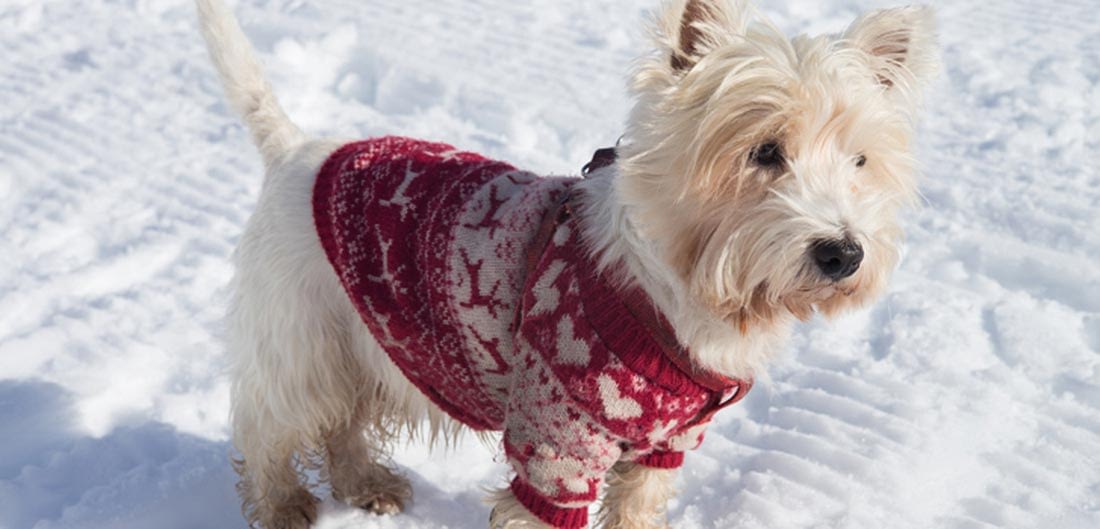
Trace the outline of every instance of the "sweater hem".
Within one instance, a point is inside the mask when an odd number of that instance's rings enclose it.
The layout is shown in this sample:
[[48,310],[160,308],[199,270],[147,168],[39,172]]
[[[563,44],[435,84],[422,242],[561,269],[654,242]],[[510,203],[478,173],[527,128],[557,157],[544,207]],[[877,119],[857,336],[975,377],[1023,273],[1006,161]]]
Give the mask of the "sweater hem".
[[512,482],[510,488],[516,499],[533,515],[556,529],[582,529],[587,526],[588,516],[588,511],[587,507],[572,508],[562,507],[553,504],[527,483],[516,477]]

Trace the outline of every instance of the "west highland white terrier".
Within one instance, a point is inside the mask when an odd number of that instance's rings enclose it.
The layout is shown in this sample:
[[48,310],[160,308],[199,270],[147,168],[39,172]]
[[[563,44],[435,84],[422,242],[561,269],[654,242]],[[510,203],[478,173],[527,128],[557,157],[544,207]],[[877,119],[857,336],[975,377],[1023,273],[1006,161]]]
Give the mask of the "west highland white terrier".
[[937,69],[932,15],[927,8],[910,7],[865,13],[841,35],[787,38],[745,1],[679,0],[668,3],[656,24],[657,52],[642,61],[633,76],[634,105],[620,147],[598,154],[582,178],[546,178],[443,144],[391,136],[353,142],[309,138],[285,116],[231,12],[218,0],[197,0],[204,35],[232,106],[247,123],[267,169],[261,196],[237,248],[229,337],[233,360],[232,421],[242,499],[248,520],[269,529],[306,528],[316,518],[317,500],[302,481],[302,465],[318,463],[337,500],[378,513],[397,513],[412,496],[408,481],[386,465],[387,448],[397,435],[450,438],[462,428],[498,432],[515,478],[493,496],[492,528],[586,527],[589,506],[604,488],[598,519],[606,529],[666,527],[665,508],[685,452],[698,446],[713,413],[743,397],[768,360],[780,351],[794,321],[863,305],[881,293],[898,258],[898,212],[916,199],[912,132],[922,87]]

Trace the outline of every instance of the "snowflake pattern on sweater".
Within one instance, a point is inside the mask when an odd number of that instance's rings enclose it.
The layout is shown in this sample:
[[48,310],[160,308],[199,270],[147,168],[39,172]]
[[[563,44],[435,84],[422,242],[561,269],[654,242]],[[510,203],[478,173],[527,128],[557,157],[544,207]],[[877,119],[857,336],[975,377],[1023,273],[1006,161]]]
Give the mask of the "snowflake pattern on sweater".
[[706,424],[717,410],[742,398],[752,383],[694,371],[667,324],[641,291],[596,272],[571,211],[573,178],[544,178],[448,145],[397,137],[385,137],[348,144],[335,152],[322,167],[313,190],[314,217],[323,248],[347,292],[372,334],[407,378],[448,414],[476,430],[503,430],[504,449],[516,473],[511,488],[521,503],[551,526],[576,529],[587,524],[587,510],[609,468],[621,459],[666,469],[681,465],[683,452],[699,446]]

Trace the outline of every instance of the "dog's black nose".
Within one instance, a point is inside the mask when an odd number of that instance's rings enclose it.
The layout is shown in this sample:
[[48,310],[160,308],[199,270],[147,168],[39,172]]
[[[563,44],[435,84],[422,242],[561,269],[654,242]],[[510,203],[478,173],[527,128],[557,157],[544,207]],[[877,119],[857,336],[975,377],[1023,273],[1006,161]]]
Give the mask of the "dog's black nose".
[[812,257],[823,275],[835,281],[841,280],[854,274],[858,269],[864,256],[861,246],[848,238],[838,240],[820,240],[814,243],[811,248]]

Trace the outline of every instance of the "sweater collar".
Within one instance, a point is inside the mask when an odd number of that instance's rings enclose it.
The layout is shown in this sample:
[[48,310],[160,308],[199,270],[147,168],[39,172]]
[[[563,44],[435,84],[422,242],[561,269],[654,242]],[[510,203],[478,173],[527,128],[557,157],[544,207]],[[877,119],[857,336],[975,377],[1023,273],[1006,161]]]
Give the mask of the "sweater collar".
[[680,393],[693,388],[721,393],[736,388],[746,389],[751,382],[730,378],[697,366],[691,359],[688,349],[679,343],[671,326],[641,287],[624,283],[607,272],[599,273],[583,249],[578,249],[578,266],[584,269],[578,271],[583,291],[588,292],[583,298],[585,313],[593,329],[612,350],[617,357],[633,370],[667,389]]

